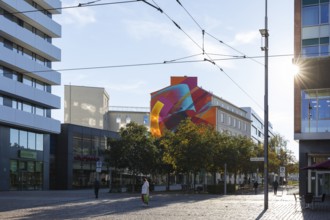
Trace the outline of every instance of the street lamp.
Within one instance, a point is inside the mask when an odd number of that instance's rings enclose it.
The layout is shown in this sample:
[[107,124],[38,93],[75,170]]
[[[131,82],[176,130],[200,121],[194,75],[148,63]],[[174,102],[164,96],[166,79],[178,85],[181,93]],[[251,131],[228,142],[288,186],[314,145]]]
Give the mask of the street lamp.
[[265,61],[264,65],[265,69],[265,85],[264,104],[264,210],[268,210],[268,48],[268,39],[269,35],[268,31],[268,27],[267,6],[267,0],[265,0],[265,28],[259,30],[261,36],[265,38],[265,45],[260,49],[265,52],[264,53]]

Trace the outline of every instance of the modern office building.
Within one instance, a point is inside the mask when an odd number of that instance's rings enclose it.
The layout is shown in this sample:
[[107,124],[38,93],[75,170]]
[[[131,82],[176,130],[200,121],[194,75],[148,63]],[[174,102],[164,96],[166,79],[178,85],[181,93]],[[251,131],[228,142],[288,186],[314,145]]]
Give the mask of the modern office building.
[[246,111],[223,99],[199,87],[197,83],[197,77],[189,77],[185,76],[181,77],[171,77],[171,85],[155,92],[151,93],[151,120],[150,129],[152,134],[156,136],[162,135],[164,129],[175,131],[176,128],[180,122],[182,120],[189,117],[195,124],[203,123],[211,125],[219,132],[226,132],[229,134],[234,136],[239,135],[250,137],[251,135],[251,122],[247,115]]
[[[243,107],[241,108],[247,112],[247,116],[251,121],[251,137],[254,142],[258,144],[263,144],[264,140],[264,122],[258,114],[250,107]],[[273,127],[271,123],[270,122],[268,123],[269,127],[268,132],[269,138],[275,137],[274,136]]]
[[126,127],[127,123],[134,122],[140,125],[144,125],[149,131],[150,127],[149,119],[150,117],[150,111],[148,107],[140,107],[118,106],[111,106],[110,105],[109,110],[106,114],[106,118],[107,120],[105,129],[118,132],[122,127]]
[[103,129],[108,126],[104,124],[107,110],[108,112],[109,101],[110,97],[104,88],[96,87],[65,85],[64,88],[64,123],[74,124],[77,125],[100,129]]
[[50,144],[50,135],[60,133],[60,121],[51,118],[51,109],[60,109],[60,97],[52,95],[52,86],[61,84],[61,78],[60,73],[52,70],[52,62],[61,61],[61,50],[52,44],[52,39],[61,37],[61,26],[53,20],[53,16],[61,13],[61,0],[0,0],[0,112],[0,190],[16,190],[49,189],[49,166]]
[[[330,80],[329,73],[330,65],[329,42],[330,32],[329,9],[329,0],[295,0],[294,27],[294,63],[299,66],[299,73],[295,76],[294,83],[294,138],[299,141],[299,164],[300,168],[306,167],[330,159]],[[330,194],[330,171],[317,170],[300,170],[299,180],[300,192],[303,195],[309,192],[319,195],[325,193]]]
[[[109,147],[107,144],[107,138],[118,138],[118,133],[101,129],[71,124],[61,124],[61,133],[58,135],[52,135],[51,157],[50,164],[50,189],[71,189],[92,188],[95,178],[99,179],[102,187],[106,187],[109,186],[110,176],[111,176],[110,167],[107,160]],[[112,173],[112,181],[115,181],[116,173],[114,170]]]

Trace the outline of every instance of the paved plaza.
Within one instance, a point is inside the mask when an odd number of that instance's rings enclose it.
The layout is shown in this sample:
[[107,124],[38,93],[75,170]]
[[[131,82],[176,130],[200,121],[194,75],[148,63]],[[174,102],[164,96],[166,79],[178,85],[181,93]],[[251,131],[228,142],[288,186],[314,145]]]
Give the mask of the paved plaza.
[[143,206],[139,194],[125,193],[108,193],[107,188],[100,191],[99,199],[94,199],[93,190],[89,190],[49,191],[12,191],[0,192],[0,219],[22,219],[27,220],[31,219],[35,220],[50,219],[113,219],[126,220],[135,219],[148,220],[187,219],[191,220],[198,219],[245,219],[274,219],[278,220],[287,219],[321,220],[330,219],[330,203],[329,201],[315,205],[314,209],[305,209],[299,201],[295,201],[292,190],[280,190],[276,196],[269,192],[269,198],[268,209],[264,212],[264,196],[262,190],[256,196],[252,193],[237,195],[222,195],[171,193],[159,193],[151,194],[150,206],[146,207]]

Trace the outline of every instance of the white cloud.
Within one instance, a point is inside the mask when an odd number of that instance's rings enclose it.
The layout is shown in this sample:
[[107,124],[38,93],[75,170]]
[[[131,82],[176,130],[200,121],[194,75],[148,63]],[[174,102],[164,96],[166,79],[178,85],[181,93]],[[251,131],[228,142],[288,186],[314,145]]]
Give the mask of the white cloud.
[[[157,41],[172,47],[176,48],[177,51],[181,49],[187,54],[187,57],[197,54],[202,54],[202,32],[197,32],[196,30],[192,31],[184,29],[184,32],[181,31],[173,25],[173,27],[167,23],[162,23],[149,21],[127,20],[124,23],[126,27],[129,34],[135,39],[140,41],[148,39],[149,40],[156,39]],[[218,55],[224,55],[229,54],[228,50],[222,45],[216,41],[212,40],[206,41],[205,37],[204,48],[206,53],[215,54],[210,56],[204,55],[197,56],[190,59],[191,60],[196,59],[202,60],[205,58],[209,59],[224,58]],[[230,61],[221,61],[221,67],[227,67],[232,66]]]
[[[66,24],[71,25],[71,24],[75,25],[79,27],[82,27],[96,22],[95,14],[93,10],[91,8],[87,7],[79,7],[75,8],[71,8],[62,10],[62,15],[57,17],[58,22],[62,24]],[[63,7],[76,6],[80,3],[82,2],[76,0],[72,2],[71,3],[67,2],[63,5]]]
[[245,32],[239,33],[235,35],[235,41],[231,44],[248,44],[256,40],[256,39],[260,39],[261,37],[258,31],[248,31],[250,32]]

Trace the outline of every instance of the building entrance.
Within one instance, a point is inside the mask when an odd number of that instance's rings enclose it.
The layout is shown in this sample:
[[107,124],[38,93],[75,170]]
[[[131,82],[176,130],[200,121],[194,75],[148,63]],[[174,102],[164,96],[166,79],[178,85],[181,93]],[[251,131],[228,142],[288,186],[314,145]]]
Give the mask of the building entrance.
[[42,167],[42,163],[37,161],[29,161],[15,160],[11,160],[10,163],[11,163],[10,176],[10,189],[13,190],[38,190],[42,189],[43,183]]
[[317,171],[316,174],[316,182],[317,180],[316,189],[316,195],[319,196],[325,193],[325,194],[329,194],[330,192],[330,171]]

